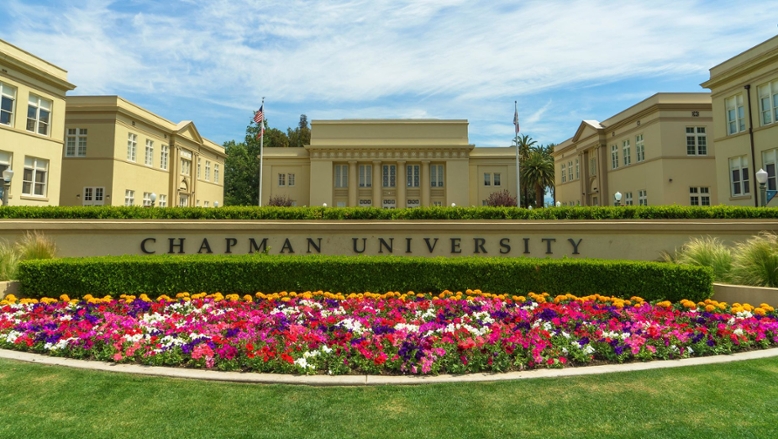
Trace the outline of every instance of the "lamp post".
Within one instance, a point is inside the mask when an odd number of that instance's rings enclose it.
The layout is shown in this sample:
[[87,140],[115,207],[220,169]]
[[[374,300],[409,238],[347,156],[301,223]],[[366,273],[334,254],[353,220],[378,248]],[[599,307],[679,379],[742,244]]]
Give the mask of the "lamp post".
[[622,194],[618,191],[614,194],[615,206],[620,206],[621,198],[622,200]]
[[151,205],[149,206],[154,207],[155,207],[155,202],[157,198],[157,194],[152,192],[150,195],[150,199]]
[[555,203],[556,207],[561,207],[562,204],[561,201],[558,201]]
[[10,189],[11,182],[14,172],[14,171],[8,168],[3,171],[3,198],[2,196],[3,205],[6,206],[8,205],[8,193]]
[[214,201],[214,207],[217,208],[218,208],[219,204],[218,201]]
[[766,184],[768,177],[768,173],[760,168],[760,170],[756,172],[756,178],[759,184],[760,196],[760,202],[762,207],[766,207],[767,202],[766,201]]

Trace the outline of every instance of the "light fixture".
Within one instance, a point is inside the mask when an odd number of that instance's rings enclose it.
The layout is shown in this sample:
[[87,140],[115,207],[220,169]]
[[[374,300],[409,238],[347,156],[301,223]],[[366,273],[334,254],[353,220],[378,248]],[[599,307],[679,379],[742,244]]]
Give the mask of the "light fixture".
[[323,207],[327,208],[325,207],[327,207],[327,203],[323,203]]
[[556,207],[561,207],[562,203],[559,201],[558,201],[555,203]]
[[214,207],[217,208],[218,208],[219,204],[218,201],[214,201]]
[[456,207],[456,203],[451,203],[451,207]]
[[761,205],[762,207],[766,207],[767,202],[766,201],[766,185],[768,178],[768,174],[765,170],[760,168],[756,173],[756,177],[758,184],[759,182]]
[[152,192],[150,195],[151,207],[153,207],[155,206],[155,202],[157,198],[157,194]]
[[622,199],[622,194],[618,191],[614,194],[615,206],[620,206],[620,203]]

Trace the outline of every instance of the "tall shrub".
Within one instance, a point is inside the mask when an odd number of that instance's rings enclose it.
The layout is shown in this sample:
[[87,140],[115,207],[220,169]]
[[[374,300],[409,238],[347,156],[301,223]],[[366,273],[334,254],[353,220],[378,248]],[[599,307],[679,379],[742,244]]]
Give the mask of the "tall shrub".
[[770,287],[778,287],[778,235],[770,232],[761,232],[760,234],[742,243],[736,244],[733,265],[732,280],[737,284]]
[[733,258],[730,249],[718,238],[709,236],[702,238],[694,238],[684,244],[676,254],[674,260],[675,263],[712,267],[714,274],[714,280],[721,282],[731,282],[732,260]]

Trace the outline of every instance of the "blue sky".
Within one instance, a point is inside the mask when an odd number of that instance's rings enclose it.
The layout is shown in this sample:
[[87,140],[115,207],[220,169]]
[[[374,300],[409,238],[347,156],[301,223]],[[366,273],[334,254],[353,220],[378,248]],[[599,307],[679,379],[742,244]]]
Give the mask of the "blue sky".
[[777,34],[778,22],[770,11],[778,10],[778,1],[626,1],[330,0],[326,1],[196,0],[151,1],[147,0],[4,0],[0,23],[0,38],[66,69],[78,95],[117,94],[172,121],[193,120],[202,135],[218,143],[244,138],[246,126],[265,95],[267,119],[273,128],[295,126],[303,112],[310,120],[356,118],[418,118],[467,119],[470,124],[470,141],[478,146],[509,146],[513,135],[514,100],[518,101],[522,132],[543,143],[558,143],[572,136],[583,118],[602,120],[659,91],[705,91],[698,85],[709,77],[709,68]]

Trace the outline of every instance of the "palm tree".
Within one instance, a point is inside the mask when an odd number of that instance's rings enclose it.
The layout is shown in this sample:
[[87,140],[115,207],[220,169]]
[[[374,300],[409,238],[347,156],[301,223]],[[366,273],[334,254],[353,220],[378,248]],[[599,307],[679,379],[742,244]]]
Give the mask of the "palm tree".
[[528,157],[523,163],[521,168],[522,180],[529,186],[534,186],[535,192],[535,203],[536,207],[542,207],[546,187],[554,186],[554,171],[555,169],[553,159],[550,155],[545,154],[542,148],[532,148]]
[[[523,168],[523,164],[529,157],[532,149],[537,143],[537,141],[533,140],[529,135],[525,134],[520,136],[516,139],[514,139],[513,143],[518,145],[520,163],[521,161],[520,167]],[[521,186],[523,195],[522,198],[525,207],[527,202],[528,196],[528,186],[526,183],[522,182]],[[523,171],[521,171],[521,172],[523,176]]]

